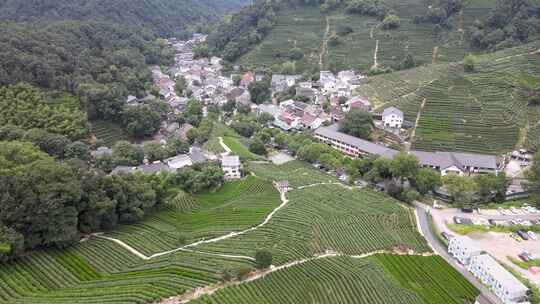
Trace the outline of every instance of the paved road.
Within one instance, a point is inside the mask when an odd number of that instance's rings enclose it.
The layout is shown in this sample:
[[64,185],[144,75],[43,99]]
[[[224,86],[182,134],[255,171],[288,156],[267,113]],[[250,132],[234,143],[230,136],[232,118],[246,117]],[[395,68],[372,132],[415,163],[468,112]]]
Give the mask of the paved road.
[[448,253],[438,240],[433,234],[429,227],[429,224],[425,210],[425,205],[419,203],[415,203],[420,228],[425,238],[434,251],[442,257],[451,265],[463,275],[471,283],[480,290],[482,295],[492,303],[497,304],[502,304],[502,302],[486,287],[480,283],[477,279],[452,257]]

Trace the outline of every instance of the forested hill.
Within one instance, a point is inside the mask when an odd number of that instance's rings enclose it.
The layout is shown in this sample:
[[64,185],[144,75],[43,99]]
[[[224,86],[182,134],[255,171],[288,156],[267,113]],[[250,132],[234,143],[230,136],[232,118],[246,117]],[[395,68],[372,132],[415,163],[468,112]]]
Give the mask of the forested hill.
[[44,22],[74,20],[79,21],[103,21],[125,25],[141,27],[152,30],[160,36],[169,36],[180,33],[184,29],[201,22],[216,21],[222,14],[241,7],[247,0],[116,0],[112,1],[96,0],[0,0],[0,20],[20,22]]

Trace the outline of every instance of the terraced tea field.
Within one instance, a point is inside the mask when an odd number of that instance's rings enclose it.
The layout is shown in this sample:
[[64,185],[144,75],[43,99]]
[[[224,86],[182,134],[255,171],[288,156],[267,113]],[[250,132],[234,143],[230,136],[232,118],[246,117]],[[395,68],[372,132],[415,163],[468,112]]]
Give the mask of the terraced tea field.
[[540,118],[540,109],[529,106],[518,84],[521,76],[540,73],[540,54],[533,52],[540,48],[539,42],[486,55],[479,56],[474,73],[465,73],[459,64],[448,64],[434,65],[371,78],[359,89],[359,94],[373,101],[379,109],[392,105],[396,105],[405,112],[405,118],[410,121],[415,121],[421,105],[425,101],[416,131],[413,147],[422,150],[454,150],[484,153],[500,153],[510,151],[517,145],[523,144],[532,148],[538,147],[538,122]]
[[[309,261],[303,264],[280,270],[255,281],[219,290],[211,296],[206,296],[198,300],[190,302],[196,304],[211,304],[218,303],[227,304],[260,303],[277,304],[340,303],[368,304],[385,303],[396,303],[455,304],[472,303],[479,292],[443,260],[438,257],[376,255],[368,258],[358,259],[347,257],[337,257],[325,258]],[[399,265],[397,269],[391,267]]]
[[147,256],[160,252],[174,249],[186,244],[210,238],[245,229],[260,223],[268,213],[280,204],[279,195],[271,183],[260,178],[250,176],[246,180],[226,183],[221,189],[214,193],[210,193],[193,196],[180,192],[172,201],[169,210],[158,212],[139,223],[128,225],[124,225],[105,235],[121,240]]
[[[447,296],[451,304],[471,299],[478,293],[458,273],[438,257],[379,255],[374,252],[411,249],[417,253],[430,252],[429,247],[417,231],[411,210],[384,194],[365,190],[352,190],[336,183],[335,179],[301,162],[293,161],[284,166],[254,163],[249,167],[261,177],[251,176],[241,181],[228,183],[218,191],[194,196],[179,191],[171,200],[167,210],[159,211],[140,224],[128,225],[107,234],[121,240],[147,255],[181,246],[180,239],[189,242],[259,225],[257,229],[212,243],[189,247],[197,252],[180,251],[143,260],[119,244],[109,240],[92,237],[67,250],[41,250],[5,264],[0,269],[0,303],[90,303],[150,303],[205,286],[219,286],[216,294],[199,298],[189,303],[329,303],[434,303]],[[279,270],[244,284],[221,288],[219,283],[226,271],[253,268],[253,262],[242,257],[252,257],[261,247],[273,252],[273,263]],[[290,177],[295,188],[287,193],[287,199],[279,205],[278,192],[270,185],[270,180]],[[337,252],[326,257],[318,254]],[[353,256],[335,257],[336,253]]]
[[[319,60],[322,51],[323,69],[333,68],[339,70],[353,69],[360,72],[366,72],[374,63],[375,42],[379,40],[378,55],[378,63],[383,66],[392,67],[399,63],[409,51],[413,55],[418,65],[436,62],[452,62],[461,60],[465,54],[471,52],[465,39],[463,29],[479,17],[486,15],[489,9],[494,6],[496,0],[476,0],[467,2],[453,29],[449,32],[435,33],[435,25],[427,23],[421,24],[413,24],[413,17],[426,11],[428,3],[420,0],[396,1],[385,1],[395,10],[400,19],[400,27],[394,30],[383,30],[376,18],[347,14],[342,11],[332,12],[327,15],[323,14],[318,7],[310,6],[283,9],[278,11],[276,25],[265,39],[239,60],[241,64],[251,68],[271,68],[278,72],[282,63],[288,60],[288,52],[295,47],[301,48],[305,56],[296,62],[296,68],[300,72],[319,68]],[[323,51],[323,41],[327,26],[325,17],[328,17],[329,34],[335,32],[341,26],[350,26],[354,32],[341,38],[341,43],[335,46],[329,46]]]
[[113,123],[105,121],[94,121],[90,124],[92,124],[92,131],[98,140],[103,142],[103,145],[111,147],[118,141],[123,140],[131,140],[131,137],[119,126]]
[[51,250],[35,252],[16,261],[3,264],[0,268],[0,303],[6,304],[85,303],[150,303],[163,297],[175,295],[196,287],[214,283],[220,279],[221,273],[225,268],[246,267],[245,262],[215,257],[209,257],[187,253],[179,253],[149,262],[144,262],[112,242],[97,239],[88,241],[69,249],[61,251]]
[[479,292],[474,286],[464,279],[462,275],[439,256],[426,257],[418,256],[399,256],[383,254],[373,257],[382,268],[399,282],[401,286],[413,292],[421,299],[423,303],[453,303],[457,304],[464,303],[473,303]]
[[289,182],[289,186],[294,188],[317,183],[339,182],[337,178],[314,168],[308,163],[300,161],[292,161],[282,165],[277,165],[269,163],[260,163],[252,162],[246,167],[257,176],[270,181],[277,180],[286,180]]
[[275,215],[269,223],[257,230],[238,237],[197,247],[205,252],[254,255],[256,250],[265,248],[271,251],[277,265],[291,261],[309,257],[329,250],[345,254],[354,255],[385,249],[389,250],[409,248],[417,252],[426,252],[430,250],[425,241],[416,229],[413,215],[410,209],[400,206],[398,202],[383,194],[366,190],[348,190],[339,185],[332,184],[293,190],[288,193],[289,203]]

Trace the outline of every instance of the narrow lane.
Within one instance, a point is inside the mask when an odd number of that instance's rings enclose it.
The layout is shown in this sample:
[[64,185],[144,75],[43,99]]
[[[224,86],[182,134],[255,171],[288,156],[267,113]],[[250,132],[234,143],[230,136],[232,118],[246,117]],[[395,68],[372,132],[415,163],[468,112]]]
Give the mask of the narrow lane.
[[421,230],[421,232],[426,240],[436,253],[442,257],[453,267],[458,271],[472,284],[478,289],[480,290],[481,294],[493,304],[502,304],[502,302],[496,297],[494,293],[490,291],[487,287],[481,284],[465,267],[460,264],[452,257],[448,253],[446,249],[442,246],[438,240],[434,235],[429,227],[429,224],[424,204],[419,203],[415,203],[416,213],[418,221],[419,227]]

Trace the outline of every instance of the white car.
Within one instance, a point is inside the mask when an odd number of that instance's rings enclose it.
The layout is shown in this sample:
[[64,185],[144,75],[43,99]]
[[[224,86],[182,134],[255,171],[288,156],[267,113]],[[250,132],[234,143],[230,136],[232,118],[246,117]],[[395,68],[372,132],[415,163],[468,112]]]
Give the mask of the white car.
[[517,214],[519,214],[519,212],[517,208],[513,207],[510,208],[510,209],[512,213]]
[[538,238],[535,232],[532,231],[528,231],[527,233],[532,240],[537,240]]
[[502,207],[500,207],[497,209],[500,214],[502,215],[506,215],[506,213]]

